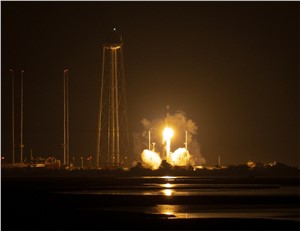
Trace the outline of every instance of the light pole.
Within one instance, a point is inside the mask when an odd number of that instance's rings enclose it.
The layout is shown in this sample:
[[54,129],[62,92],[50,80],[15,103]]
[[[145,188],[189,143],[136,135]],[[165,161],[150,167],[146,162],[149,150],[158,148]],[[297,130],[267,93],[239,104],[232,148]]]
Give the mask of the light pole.
[[148,148],[150,151],[150,145],[151,141],[150,143],[151,139],[151,134],[149,129],[148,134]]
[[10,71],[12,75],[12,164],[15,164],[15,147],[14,130],[14,70],[10,69]]
[[65,68],[63,77],[64,85],[64,147],[64,165],[69,165],[69,115],[68,90],[68,69],[66,69]]
[[22,70],[21,73],[21,123],[20,121],[21,127],[21,135],[20,150],[20,162],[23,163],[23,150],[24,146],[23,141],[23,78],[24,70]]

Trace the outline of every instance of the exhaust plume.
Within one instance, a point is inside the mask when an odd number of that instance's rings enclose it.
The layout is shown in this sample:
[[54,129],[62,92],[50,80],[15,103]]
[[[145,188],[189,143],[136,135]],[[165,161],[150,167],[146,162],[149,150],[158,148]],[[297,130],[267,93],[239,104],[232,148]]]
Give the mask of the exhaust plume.
[[[167,114],[165,118],[151,120],[144,118],[140,121],[143,126],[143,133],[134,133],[134,151],[137,157],[140,156],[145,166],[152,166],[151,169],[156,169],[159,162],[159,165],[164,158],[172,165],[180,166],[193,165],[200,165],[206,163],[205,158],[201,155],[200,146],[195,137],[197,134],[198,127],[194,121],[187,118],[184,112],[179,111],[174,114]],[[155,149],[161,151],[160,153],[148,150],[149,135],[151,131],[151,141],[156,143]],[[170,128],[175,132],[169,138],[167,143],[163,133],[166,128]],[[172,137],[172,144],[170,147],[170,140]],[[169,148],[165,146],[169,144]],[[151,165],[151,161],[155,160]]]

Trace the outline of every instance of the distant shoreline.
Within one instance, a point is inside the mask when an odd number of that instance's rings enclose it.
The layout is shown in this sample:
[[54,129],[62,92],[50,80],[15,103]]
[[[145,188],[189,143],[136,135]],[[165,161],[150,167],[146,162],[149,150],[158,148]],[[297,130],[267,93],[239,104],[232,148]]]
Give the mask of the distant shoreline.
[[98,169],[79,169],[81,168],[67,169],[61,168],[57,169],[22,167],[1,167],[1,177],[77,177],[121,177],[164,176],[183,176],[196,177],[237,178],[296,178],[300,178],[300,169],[294,167],[290,167],[282,164],[271,167],[261,167],[249,168],[247,165],[231,166],[224,168],[206,169],[208,168],[194,169],[190,167],[181,168],[166,166],[157,170],[153,170],[139,166],[133,167],[129,169],[122,168]]

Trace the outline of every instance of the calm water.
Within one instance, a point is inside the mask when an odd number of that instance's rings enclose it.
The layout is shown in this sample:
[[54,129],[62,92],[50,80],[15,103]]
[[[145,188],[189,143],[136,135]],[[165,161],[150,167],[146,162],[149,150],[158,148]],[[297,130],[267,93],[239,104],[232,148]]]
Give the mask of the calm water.
[[257,218],[280,219],[300,221],[299,198],[299,185],[279,184],[273,182],[269,183],[246,183],[242,180],[238,182],[227,181],[221,184],[222,180],[215,181],[211,179],[207,179],[184,177],[141,177],[139,178],[132,178],[122,179],[123,184],[100,184],[96,186],[91,186],[81,190],[70,190],[59,192],[60,194],[77,196],[79,198],[91,196],[100,201],[111,200],[115,202],[101,207],[101,203],[85,209],[102,211],[137,212],[151,214],[164,214],[168,216],[168,219],[188,218]]
[[93,176],[39,176],[37,171],[36,177],[10,177],[2,178],[1,187],[2,230],[124,230],[140,230],[146,228],[150,230],[173,230],[177,229],[210,230],[278,230],[279,226],[284,226],[284,230],[299,230],[300,219],[299,210],[300,206],[299,179],[289,178],[222,178],[174,177],[169,176],[157,177]]

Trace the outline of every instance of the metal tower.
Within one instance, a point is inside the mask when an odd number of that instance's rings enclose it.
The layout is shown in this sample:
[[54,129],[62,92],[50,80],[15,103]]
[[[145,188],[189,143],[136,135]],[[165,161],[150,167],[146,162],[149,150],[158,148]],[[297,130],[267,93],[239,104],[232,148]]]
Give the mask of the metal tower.
[[123,50],[122,36],[114,28],[112,32],[108,37],[106,42],[102,48],[102,70],[101,87],[99,108],[98,121],[98,126],[96,159],[97,167],[104,166],[109,167],[122,165],[127,157],[128,153],[129,141],[128,133],[127,114],[126,97],[124,73]]

